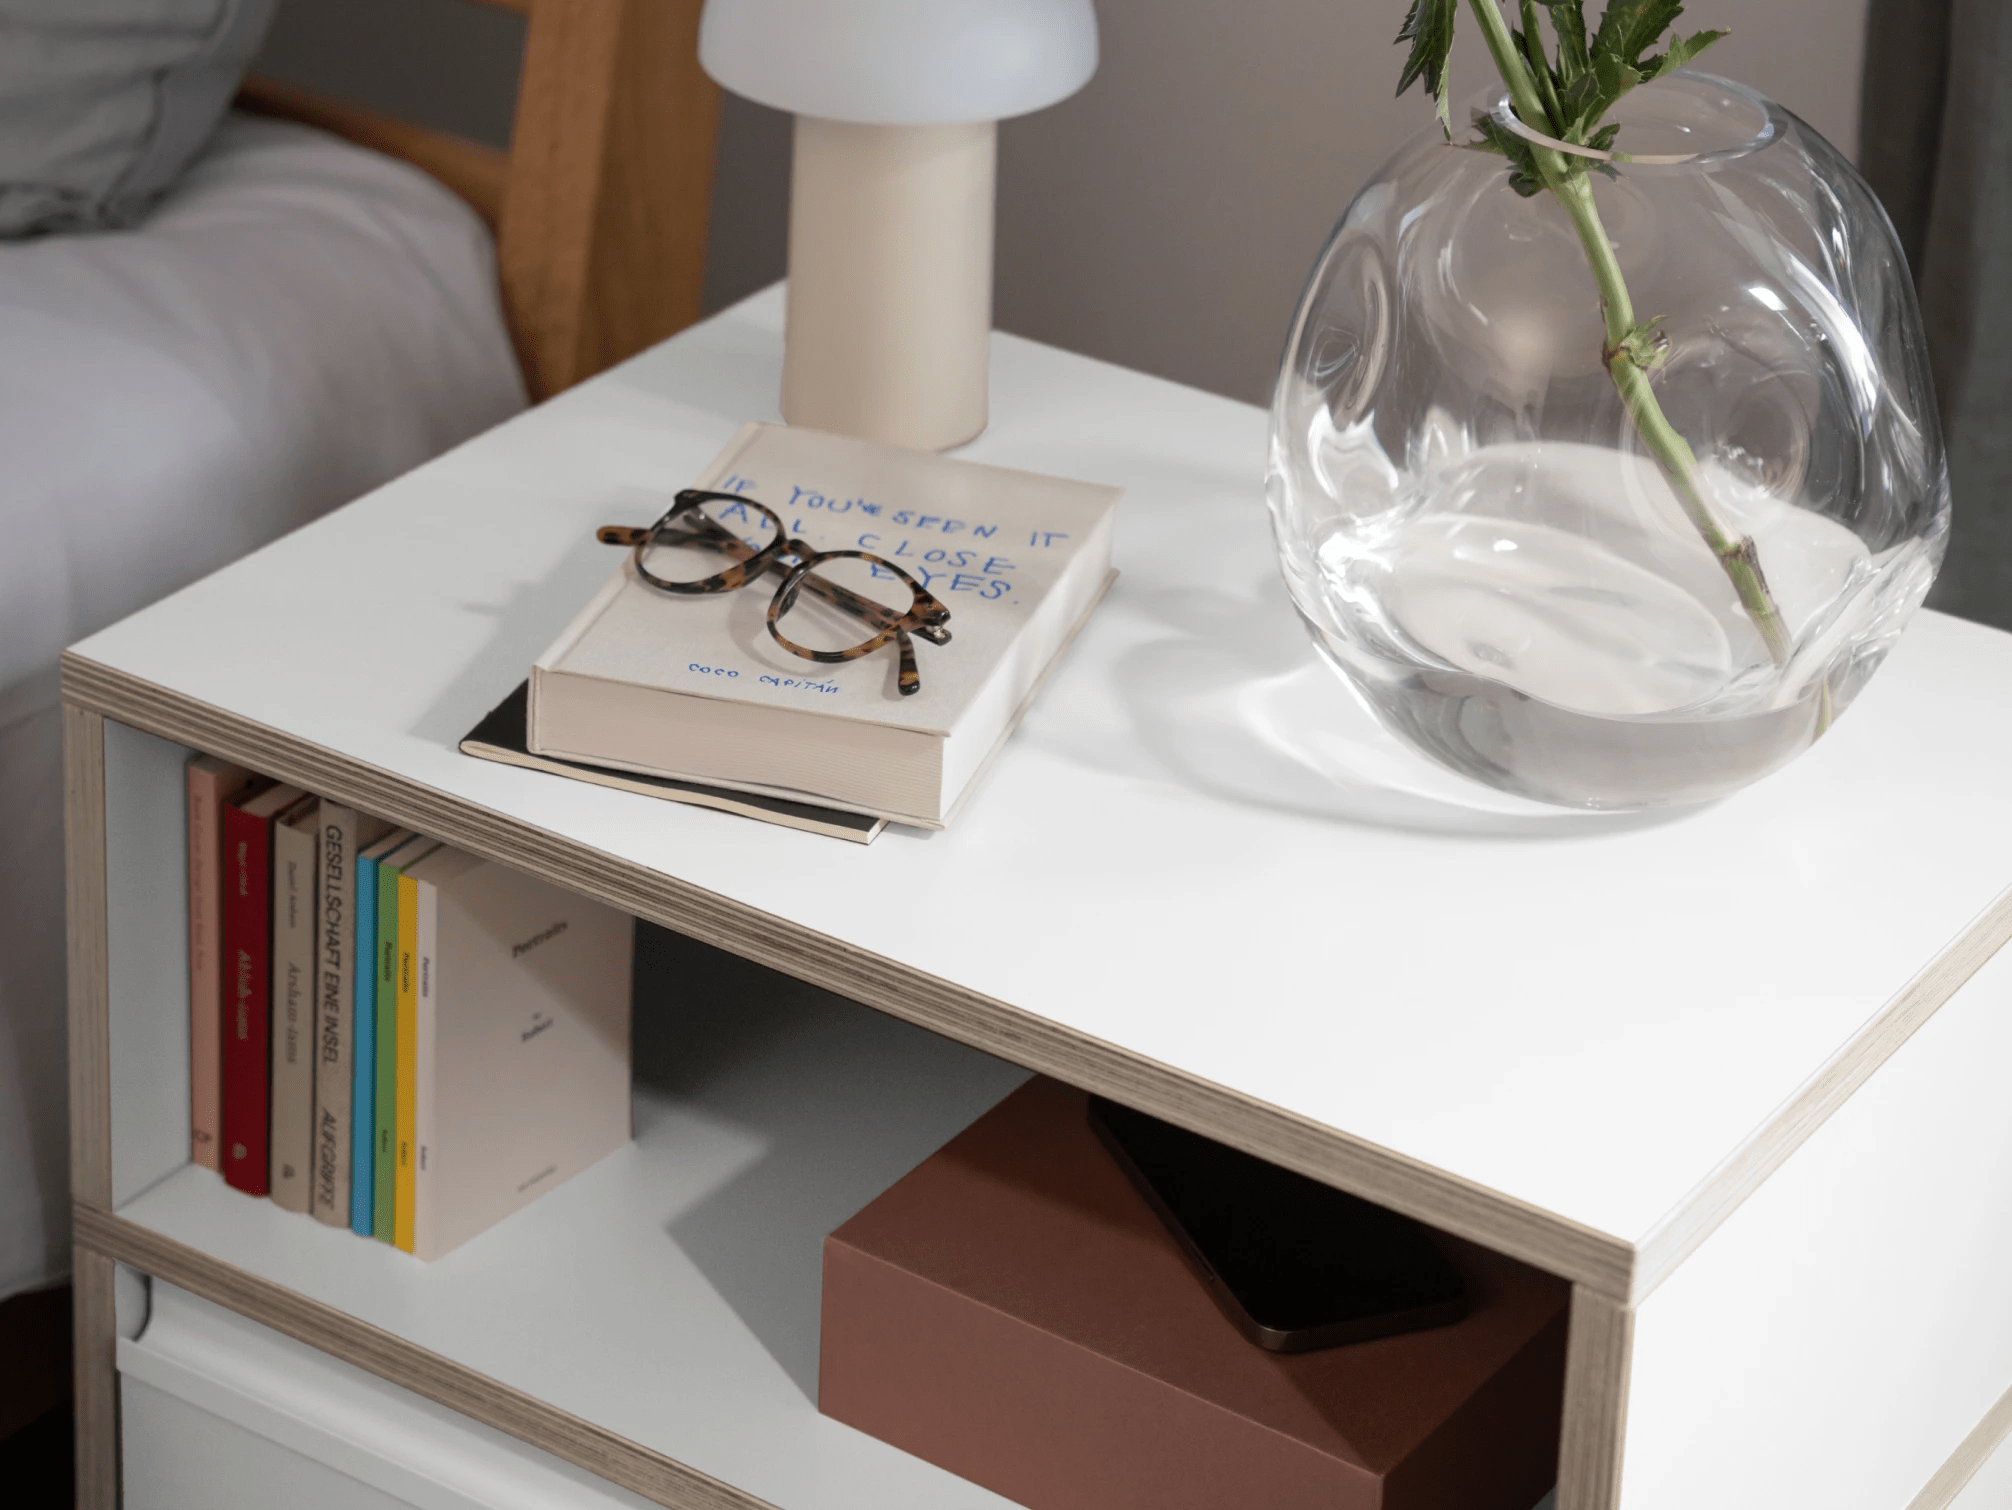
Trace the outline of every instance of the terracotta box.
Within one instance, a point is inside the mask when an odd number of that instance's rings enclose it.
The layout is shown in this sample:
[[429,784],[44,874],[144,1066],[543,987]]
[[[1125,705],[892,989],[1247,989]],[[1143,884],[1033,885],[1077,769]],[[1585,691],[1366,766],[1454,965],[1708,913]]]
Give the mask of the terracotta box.
[[1216,1308],[1171,1236],[1093,1135],[1081,1094],[1037,1079],[1007,1099],[827,1238],[824,1259],[820,1408],[824,1413],[1036,1510],[1531,1510],[1555,1481],[1569,1288],[1562,1281],[1449,1238],[1445,1249],[1468,1283],[1470,1312],[1458,1325],[1295,1356],[1268,1353],[1245,1340]]

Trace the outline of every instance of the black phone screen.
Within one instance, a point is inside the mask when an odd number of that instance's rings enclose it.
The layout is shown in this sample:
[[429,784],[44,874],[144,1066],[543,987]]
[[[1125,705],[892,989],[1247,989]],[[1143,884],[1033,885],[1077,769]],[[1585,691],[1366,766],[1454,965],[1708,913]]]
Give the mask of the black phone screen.
[[1089,1116],[1099,1135],[1176,1236],[1225,1312],[1253,1342],[1276,1351],[1300,1351],[1450,1324],[1465,1314],[1465,1284],[1422,1223],[1116,1103],[1092,1097]]

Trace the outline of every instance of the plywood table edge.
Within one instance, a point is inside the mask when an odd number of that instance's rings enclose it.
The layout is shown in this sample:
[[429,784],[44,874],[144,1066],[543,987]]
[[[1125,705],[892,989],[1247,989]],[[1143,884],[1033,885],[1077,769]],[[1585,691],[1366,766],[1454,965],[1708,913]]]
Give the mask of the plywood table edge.
[[675,1510],[774,1510],[770,1503],[349,1315],[100,1208],[78,1202],[73,1211],[78,1249],[126,1264],[574,1464],[606,1480]]
[[73,1418],[76,1510],[118,1510],[120,1499],[118,1386],[116,1368],[115,1262],[73,1232],[72,1275]]
[[1575,1285],[1571,1300],[1560,1449],[1557,1510],[1613,1510],[1619,1499],[1632,1354],[1634,1311],[1622,1302]]
[[67,651],[63,659],[63,694],[70,704],[293,782],[603,901],[610,905],[1036,1071],[1128,1104],[1399,1211],[1621,1301],[1630,1293],[1636,1250],[1625,1241],[1018,1008],[554,833],[511,821],[478,806]]
[[1996,898],[1770,1117],[1640,1243],[1629,1303],[1638,1306],[1919,1030],[2012,936],[2012,887]]
[[1910,1503],[1906,1510],[1946,1510],[1999,1448],[2012,1436],[2012,1389],[2008,1389]]
[[[73,1198],[109,1201],[111,1192],[105,782],[103,718],[95,712],[66,705],[63,712],[65,874],[68,998],[66,1018],[69,1092],[70,1176]],[[113,1263],[73,1242],[73,1378],[76,1505],[82,1510],[115,1510],[119,1500]]]
[[107,1204],[112,1196],[108,1056],[109,1052],[105,779],[102,717],[93,711],[67,705],[64,710],[64,816],[68,1002],[67,1025],[71,1142],[70,1175],[72,1194],[78,1198]]

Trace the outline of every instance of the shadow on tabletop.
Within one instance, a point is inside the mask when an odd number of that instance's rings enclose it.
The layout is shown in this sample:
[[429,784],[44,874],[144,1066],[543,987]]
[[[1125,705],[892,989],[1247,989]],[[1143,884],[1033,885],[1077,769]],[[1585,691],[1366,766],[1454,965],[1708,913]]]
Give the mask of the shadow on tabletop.
[[1025,1070],[680,935],[638,924],[633,1058],[637,1089],[670,1097],[708,1116],[744,1128],[765,1148],[757,1162],[668,1223],[667,1232],[810,1401],[816,1401],[823,1238],[1028,1078]]
[[1176,633],[1136,646],[1119,660],[1113,675],[1140,744],[1179,782],[1217,798],[1354,824],[1471,837],[1548,838],[1610,834],[1681,821],[1700,807],[1619,813],[1563,809],[1499,792],[1436,765],[1383,728],[1356,694],[1317,653],[1275,574],[1268,574],[1249,592],[1152,590],[1128,596],[1127,608]]
[[[528,676],[533,661],[544,652],[621,564],[621,552],[598,543],[586,529],[578,539],[541,579],[515,581],[501,602],[460,603],[461,610],[491,620],[494,627],[487,641],[409,731],[430,742],[453,747]],[[606,522],[649,523],[666,509],[669,493],[639,488],[610,489],[601,510]]]

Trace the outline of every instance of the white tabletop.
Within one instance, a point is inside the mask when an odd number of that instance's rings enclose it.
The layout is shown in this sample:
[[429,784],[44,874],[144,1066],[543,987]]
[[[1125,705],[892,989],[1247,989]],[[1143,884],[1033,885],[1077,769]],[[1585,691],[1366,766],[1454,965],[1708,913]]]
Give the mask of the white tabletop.
[[[1315,656],[1284,598],[1262,500],[1263,411],[1002,335],[994,340],[993,427],[963,455],[1122,485],[1116,587],[952,831],[895,829],[867,848],[486,763],[456,754],[455,740],[511,688],[612,566],[593,525],[650,520],[747,418],[775,418],[782,301],[772,289],[78,646],[81,656],[701,887],[1337,1130],[1573,1224],[1635,1244],[1664,1227],[1995,901],[2012,876],[2012,636],[1924,614],[1837,729],[1790,768],[1707,810],[1656,822],[1461,814],[1441,797],[1457,790],[1377,733]],[[1358,778],[1380,772],[1410,791],[1395,797]]]

